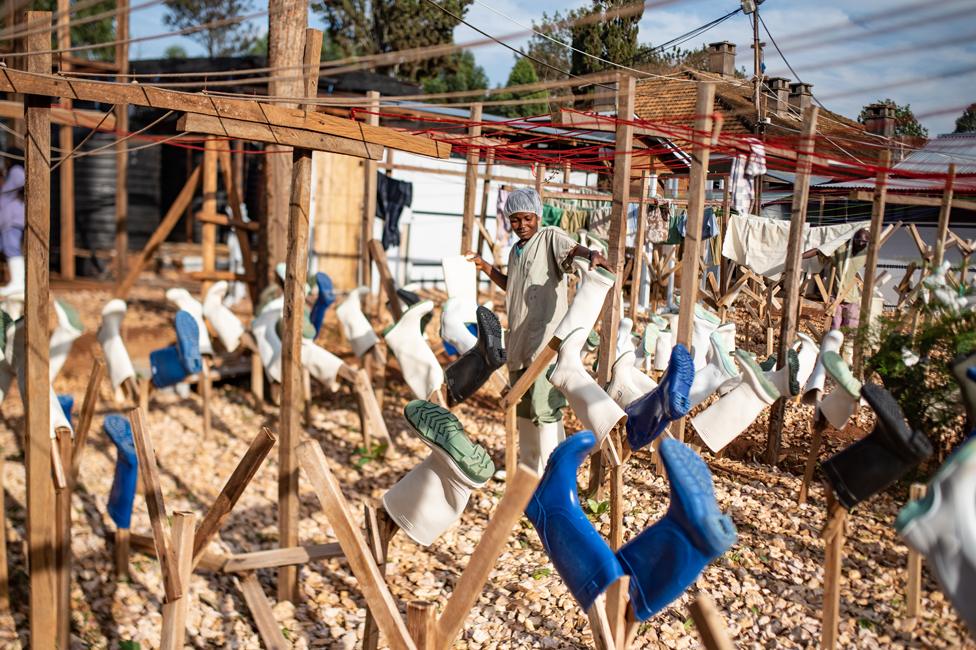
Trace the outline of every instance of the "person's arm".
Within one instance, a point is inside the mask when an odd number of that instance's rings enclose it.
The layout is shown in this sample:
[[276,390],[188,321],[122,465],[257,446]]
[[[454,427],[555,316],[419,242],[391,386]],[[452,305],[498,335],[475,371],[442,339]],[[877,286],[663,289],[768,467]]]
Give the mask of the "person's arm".
[[591,264],[591,268],[596,267],[600,267],[612,271],[606,258],[602,254],[595,250],[587,248],[581,245],[577,245],[570,252],[566,258],[565,265],[569,265],[572,261],[573,257],[580,257],[588,259]]
[[507,290],[507,275],[503,274],[500,270],[489,264],[482,257],[470,251],[467,255],[468,260],[475,264],[478,269],[486,274],[490,279],[493,282],[504,291]]
[[802,259],[811,259],[818,256],[820,253],[818,249],[814,248],[804,252],[802,255]]

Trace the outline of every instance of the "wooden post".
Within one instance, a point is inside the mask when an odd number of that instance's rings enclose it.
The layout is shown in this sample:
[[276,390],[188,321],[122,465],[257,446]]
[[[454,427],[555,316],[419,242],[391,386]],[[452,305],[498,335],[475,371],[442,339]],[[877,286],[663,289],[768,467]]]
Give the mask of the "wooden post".
[[[700,83],[698,87],[695,113],[696,117],[693,138],[694,142],[689,182],[688,216],[686,226],[685,243],[681,260],[681,289],[678,328],[675,343],[681,343],[691,350],[695,310],[699,287],[701,234],[705,203],[705,186],[707,180],[713,122],[712,116],[715,88],[712,83]],[[685,418],[681,418],[677,424],[675,436],[683,442]]]
[[[208,136],[204,142],[202,186],[203,196],[201,213],[203,217],[201,227],[202,269],[205,274],[213,274],[216,269],[217,224],[205,218],[215,218],[217,214],[216,202],[217,188],[217,142],[214,136]],[[212,282],[205,279],[201,284],[201,302],[205,297]]]
[[[372,290],[371,259],[369,253],[369,243],[373,236],[373,226],[376,213],[377,167],[376,161],[367,159],[364,164],[365,182],[364,206],[360,242],[360,255],[361,259],[360,284]],[[379,126],[380,93],[376,91],[367,91],[367,97],[370,101],[369,106],[369,113],[366,118],[366,123],[372,126]]]
[[541,199],[544,199],[544,188],[546,173],[546,166],[541,163],[536,163],[535,189]]
[[[726,237],[730,220],[731,198],[730,175],[725,175],[723,185],[724,185],[722,211],[721,224],[720,226],[723,245]],[[728,293],[729,286],[731,282],[731,272],[734,267],[732,261],[720,258],[719,262],[720,280],[720,291],[723,296]]]
[[[788,245],[783,277],[784,296],[783,300],[777,366],[782,368],[787,362],[788,353],[796,336],[800,281],[800,266],[802,254],[803,232],[806,221],[810,178],[819,110],[818,106],[810,106],[804,111],[802,135],[800,139],[792,204]],[[766,462],[773,465],[778,464],[787,398],[781,397],[774,405],[771,415],[767,440]]]
[[[493,264],[498,265],[502,263],[497,259],[496,250],[496,244],[492,238],[486,240],[485,234],[491,182],[495,152],[491,147],[487,150],[485,170],[483,180],[481,197],[480,224],[475,252],[480,256],[483,252],[484,245],[487,241],[491,247]],[[489,293],[492,292],[493,283],[489,282]],[[479,279],[476,275],[476,292],[478,285]],[[502,218],[500,214],[496,214],[496,220]]]
[[[228,201],[234,220],[240,224],[245,224],[241,210],[242,200],[242,189],[241,180],[243,176],[243,170],[236,167],[232,160],[231,152],[226,150],[218,150],[218,162],[222,174]],[[249,232],[244,228],[234,224],[235,233],[239,245],[244,268],[244,274],[253,279],[246,284],[253,304],[257,304],[259,296],[257,286],[258,274],[255,267]],[[234,160],[240,161],[242,154],[236,154]]]
[[517,415],[517,400],[516,403],[505,408],[505,462],[506,484],[510,477],[514,476],[518,463],[518,438]]
[[843,557],[843,547],[845,539],[846,510],[837,503],[832,492],[828,492],[828,522],[822,535],[825,541],[824,590],[821,648],[831,650],[836,647],[838,632],[840,601],[840,586]]
[[640,202],[638,209],[638,218],[637,229],[634,241],[634,253],[631,283],[631,294],[630,317],[636,324],[638,313],[638,308],[640,297],[640,290],[642,271],[644,267],[644,240],[646,236],[647,206],[645,200],[649,191],[650,177],[648,170],[642,172]]
[[[24,317],[25,321],[25,349],[26,395],[24,395],[27,534],[30,587],[28,612],[32,647],[37,648],[56,648],[56,625],[55,502],[54,485],[51,479],[50,399],[48,323],[49,315],[50,183],[50,98],[26,94],[24,110],[27,133],[25,140],[25,229],[22,237],[26,268]],[[46,76],[51,70],[50,40],[51,12],[28,11],[26,15],[27,51],[42,52],[28,57],[27,71]]]
[[254,572],[250,571],[241,578],[239,586],[254,620],[259,635],[264,646],[269,650],[287,650],[293,647],[284,637],[280,626],[275,618],[270,604]]
[[[869,240],[860,307],[859,323],[862,328],[870,326],[869,316],[875,288],[875,281],[878,259],[882,245],[882,232],[884,217],[888,178],[888,169],[891,163],[891,154],[889,149],[883,149],[879,163],[881,168],[877,174],[872,206],[872,214],[869,235]],[[855,342],[853,353],[853,371],[856,376],[861,376],[864,354],[864,348],[867,343],[866,337],[857,337],[861,340]]]
[[[71,499],[73,491],[70,482],[66,481],[65,487],[56,493],[56,540],[57,596],[56,608],[57,616],[57,648],[70,648],[71,606],[71,580],[72,568],[71,545]],[[66,427],[58,427],[55,442],[58,447],[63,466],[71,468],[72,447],[71,430]]]
[[407,629],[418,650],[436,650],[435,639],[435,627],[436,619],[434,603],[425,601],[414,600],[407,603]]
[[186,628],[186,619],[190,601],[189,584],[192,572],[192,553],[196,515],[191,512],[177,512],[173,514],[172,533],[172,544],[175,551],[176,568],[183,588],[179,598],[165,600],[162,610],[162,626],[160,650],[183,650]]
[[[364,508],[366,533],[366,540],[381,574],[385,574],[389,543],[399,529],[383,508],[377,509],[367,504]],[[369,607],[367,607],[363,641],[363,650],[377,650],[379,638],[379,631],[372,613]],[[410,627],[410,621],[408,616],[408,630]]]
[[381,294],[385,294],[390,314],[396,323],[402,315],[402,310],[399,298],[396,292],[396,284],[390,271],[387,258],[381,242],[376,239],[371,239],[368,243],[368,253],[367,258],[376,264],[380,279],[380,284]]
[[[478,170],[480,158],[480,148],[475,146],[481,136],[482,104],[476,103],[471,106],[470,117],[472,123],[468,130],[469,141],[465,171],[465,181],[460,249],[459,253],[463,255],[471,250],[474,227],[475,203],[477,194]],[[480,255],[480,250],[474,251]]]
[[735,647],[729,638],[725,624],[711,599],[701,591],[690,606],[691,614],[702,640],[702,645],[708,650],[734,650]]
[[[128,143],[120,140],[116,146],[116,202],[115,206],[116,228],[116,278],[119,283],[126,275],[128,243],[127,228],[128,205],[127,182]],[[115,63],[118,79],[122,84],[127,81],[125,76],[129,69],[129,56],[128,45],[130,17],[129,12],[129,0],[117,0],[116,39],[120,42],[115,47]],[[127,134],[129,126],[127,104],[116,104],[116,133]]]
[[[827,422],[823,415],[818,413],[818,406],[814,406],[815,415],[812,421],[813,436],[805,466],[804,474],[798,496],[798,504],[802,505],[807,502],[808,493],[815,469],[816,463],[823,440],[824,432],[827,426]],[[819,404],[822,391],[817,391],[815,403]]]
[[211,360],[210,355],[202,355],[201,371],[199,383],[199,388],[201,397],[202,423],[202,432],[204,440],[210,440],[211,422],[211,401],[212,391]]
[[93,360],[92,369],[82,404],[77,426],[75,428],[75,436],[69,483],[72,487],[77,481],[77,477],[80,469],[81,457],[86,446],[100,387],[105,371],[105,363],[100,357]]
[[[5,613],[9,612],[10,608],[9,587],[9,574],[7,556],[6,529],[6,508],[0,508],[0,612]],[[5,503],[5,482],[4,478],[5,464],[4,452],[0,449],[0,503]]]
[[[280,411],[279,430],[281,437],[279,448],[279,547],[298,546],[299,499],[298,490],[298,463],[296,452],[302,430],[303,398],[301,364],[301,334],[308,260],[309,216],[312,150],[295,148],[293,158],[288,226],[286,273],[284,297],[282,349],[282,402]],[[318,63],[322,47],[322,31],[307,28],[305,40],[305,97],[314,97],[317,91],[318,75]],[[278,599],[297,602],[299,596],[296,567],[289,566],[278,569]]]
[[[908,617],[917,617],[920,612],[922,581],[921,569],[922,565],[922,555],[909,547],[907,565],[907,580],[906,609]],[[919,483],[913,483],[910,488],[910,500],[918,500],[924,498],[926,493],[926,485]]]
[[955,163],[950,163],[948,167],[947,177],[940,208],[937,235],[933,262],[933,266],[937,267],[942,264],[946,243],[953,198],[954,182],[956,171]]
[[[60,205],[60,271],[62,279],[71,280],[75,277],[74,241],[75,233],[74,170],[74,158],[66,154],[73,150],[73,127],[63,124],[59,129],[59,146],[64,157],[59,167]],[[66,50],[71,47],[70,28],[69,24],[70,0],[57,0],[57,40],[59,49]],[[71,63],[61,62],[59,67],[63,73],[71,70]],[[66,108],[72,108],[71,98],[62,98],[61,105]]]

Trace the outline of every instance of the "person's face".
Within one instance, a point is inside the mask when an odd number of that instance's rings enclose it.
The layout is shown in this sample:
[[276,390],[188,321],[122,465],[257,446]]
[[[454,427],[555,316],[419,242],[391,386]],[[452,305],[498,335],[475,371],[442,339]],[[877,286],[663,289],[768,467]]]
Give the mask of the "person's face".
[[512,229],[522,241],[529,239],[536,233],[539,227],[539,216],[531,212],[518,212],[510,215],[509,220]]
[[856,252],[858,252],[865,249],[869,242],[869,234],[865,231],[862,230],[857,232],[854,236],[853,241],[853,246]]

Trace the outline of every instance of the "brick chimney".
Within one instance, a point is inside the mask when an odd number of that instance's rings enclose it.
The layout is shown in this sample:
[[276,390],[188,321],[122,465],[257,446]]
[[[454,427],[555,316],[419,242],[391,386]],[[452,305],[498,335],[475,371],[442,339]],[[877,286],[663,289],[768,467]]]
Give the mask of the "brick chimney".
[[735,70],[735,56],[736,48],[735,44],[727,41],[712,43],[708,45],[708,71],[712,73],[728,77],[734,76]]
[[867,132],[891,138],[894,136],[896,123],[895,111],[895,107],[887,104],[879,103],[875,103],[866,106],[864,110],[866,114],[866,117],[864,125]]
[[789,114],[790,82],[789,78],[779,77],[765,78],[765,83],[769,96],[767,100],[768,113],[779,116],[785,116]]
[[811,105],[812,99],[812,84],[795,82],[789,84],[789,104],[802,115],[806,108]]

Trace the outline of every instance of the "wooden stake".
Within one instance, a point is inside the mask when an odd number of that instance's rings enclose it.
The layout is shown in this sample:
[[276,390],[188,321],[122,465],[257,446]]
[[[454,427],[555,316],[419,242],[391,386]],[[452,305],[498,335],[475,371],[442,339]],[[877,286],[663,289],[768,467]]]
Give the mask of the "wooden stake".
[[193,533],[196,516],[191,512],[177,512],[173,514],[172,541],[176,554],[176,567],[183,590],[179,597],[165,602],[162,609],[162,626],[160,650],[183,650],[186,628],[186,618],[190,602],[189,585],[192,572],[192,561]]
[[261,431],[251,442],[247,450],[203,519],[194,536],[192,551],[192,563],[191,568],[195,568],[201,559],[211,539],[218,532],[276,442],[276,435],[264,426]]
[[[56,608],[57,616],[57,648],[70,648],[70,638],[71,618],[70,614],[72,561],[71,548],[71,499],[73,491],[69,486],[56,493],[56,540],[57,596]],[[56,441],[63,462],[67,467],[71,466],[72,447],[71,430],[65,427],[58,427]]]
[[75,429],[75,434],[69,483],[73,487],[77,481],[82,455],[86,447],[99,391],[105,371],[105,362],[100,358],[94,358],[89,380],[84,397],[78,423]]
[[[638,309],[640,298],[641,278],[644,265],[644,240],[646,236],[647,208],[648,204],[641,200],[638,209],[638,217],[637,230],[634,242],[635,242],[632,274],[631,281],[631,294],[630,317],[636,324],[638,316]],[[641,199],[647,198],[650,185],[650,177],[648,171],[644,169],[641,180]]]
[[[75,229],[74,163],[73,155],[63,158],[59,168],[60,202],[60,270],[62,279],[73,280],[75,276],[75,253],[74,249]],[[69,21],[70,15],[70,0],[57,0],[57,40],[59,49],[68,50],[71,46],[71,41]],[[73,126],[63,124],[59,129],[59,148],[66,154],[74,149]],[[60,99],[62,107],[68,109],[72,108],[72,100],[68,97]],[[61,60],[59,67],[61,72],[70,72],[71,64]]]
[[546,166],[540,163],[536,163],[535,185],[535,189],[540,198],[543,198],[544,194],[544,187],[546,175]]
[[289,650],[293,647],[284,637],[280,626],[275,618],[270,604],[254,572],[249,572],[240,580],[239,587],[243,594],[264,647],[270,650]]
[[[312,150],[296,148],[293,153],[290,211],[289,209],[282,346],[282,399],[279,423],[281,442],[279,449],[279,547],[298,546],[299,497],[298,492],[298,464],[296,453],[302,428],[301,334],[308,260],[309,216]],[[317,85],[323,32],[308,28],[305,32],[305,84],[306,96],[313,96]],[[299,596],[296,567],[286,566],[278,570],[278,599],[297,602]]]
[[[116,228],[116,279],[119,283],[126,276],[128,247],[127,220],[129,207],[127,181],[128,173],[128,143],[120,138],[116,145],[116,202],[115,206]],[[118,12],[116,19],[116,38],[118,43],[115,47],[115,62],[119,81],[125,83],[129,67],[129,55],[128,44],[130,19],[129,10],[129,0],[116,0]],[[115,129],[117,133],[127,134],[129,128],[128,111],[128,104],[118,102],[115,107]]]
[[[908,617],[918,617],[920,610],[922,583],[922,555],[913,549],[909,547],[907,565],[907,583],[906,608]],[[926,485],[919,483],[913,483],[910,488],[910,500],[918,500],[924,498],[926,491]]]
[[[870,312],[874,294],[878,259],[883,242],[882,235],[888,179],[888,169],[891,163],[891,151],[883,148],[879,164],[882,169],[877,174],[872,204],[872,214],[869,232],[869,239],[860,307],[859,320],[861,326],[870,326]],[[863,359],[867,340],[855,342],[853,353],[853,371],[856,376],[862,376]]]
[[[366,535],[366,541],[380,571],[384,576],[387,561],[389,544],[393,537],[399,529],[383,508],[377,509],[367,504],[364,508]],[[363,650],[376,650],[379,639],[379,630],[371,611],[367,606],[363,642]],[[418,648],[422,646],[412,630],[410,630],[411,635],[418,644]],[[411,628],[408,608],[408,629]]]
[[452,646],[463,626],[468,613],[480,596],[485,582],[503,550],[512,528],[521,516],[541,477],[524,465],[519,466],[514,476],[509,476],[505,493],[484,531],[469,561],[445,607],[437,625],[437,642],[434,647],[443,648]]
[[274,568],[287,565],[301,565],[324,559],[342,557],[342,551],[337,543],[325,543],[308,545],[285,549],[273,549],[246,553],[236,554],[226,560],[220,570],[226,573],[243,573],[264,568]]
[[[6,507],[0,508],[0,612],[6,613],[10,610],[9,587],[9,576],[7,556],[6,527]],[[5,503],[5,453],[0,449],[0,503]]]
[[209,355],[202,355],[202,369],[200,379],[200,391],[201,397],[203,438],[208,441],[211,436],[211,406],[212,390],[211,359]]
[[840,585],[845,535],[845,524],[847,511],[837,503],[832,492],[828,491],[828,522],[823,535],[826,542],[824,572],[824,597],[822,627],[821,647],[830,650],[836,647],[838,632],[840,601]]
[[690,607],[690,612],[701,637],[703,646],[708,650],[734,650],[735,646],[729,638],[725,624],[722,617],[716,609],[714,604],[708,596],[700,591]]
[[[488,149],[486,156],[486,162],[482,185],[480,219],[478,231],[477,245],[474,251],[480,256],[483,252],[483,248],[486,242],[491,249],[493,263],[498,266],[501,262],[496,254],[497,245],[493,237],[488,236],[486,224],[493,167],[495,153],[494,149]],[[493,283],[489,282],[489,293],[493,293],[492,289]],[[495,219],[499,220],[503,218],[501,214],[496,214]],[[475,285],[477,290],[479,281],[476,276]]]
[[[26,273],[24,310],[26,345],[25,371],[27,376],[26,393],[23,397],[25,413],[25,448],[28,563],[30,568],[29,617],[31,645],[36,648],[54,648],[56,644],[55,596],[56,592],[55,551],[55,495],[51,475],[50,398],[48,320],[49,316],[50,182],[50,98],[26,95],[24,101],[27,134],[25,138],[25,228],[23,238]],[[50,74],[51,68],[50,43],[51,13],[28,11],[26,15],[27,51],[41,52],[27,58],[27,72],[42,75]]]
[[129,574],[130,540],[130,529],[116,529],[114,537],[114,562],[115,574],[117,579],[123,579],[128,578]]
[[[375,161],[367,159],[364,164],[365,183],[364,196],[364,206],[360,242],[361,267],[360,272],[360,284],[372,290],[371,262],[369,252],[369,243],[373,238],[373,229],[376,213],[377,165]],[[367,91],[366,96],[370,101],[366,123],[372,126],[378,126],[380,119],[379,113],[380,107],[380,93],[376,91]]]
[[435,650],[437,647],[435,643],[435,607],[433,603],[425,601],[414,600],[407,603],[407,627],[411,637],[419,650]]
[[[796,336],[797,307],[799,303],[800,271],[804,226],[806,222],[810,177],[819,111],[818,106],[809,106],[803,113],[803,130],[799,145],[787,253],[783,276],[784,297],[782,309],[777,367],[786,366],[788,353]],[[773,406],[767,439],[766,460],[770,465],[777,465],[779,458],[787,398],[780,398]]]
[[[818,406],[814,406],[815,415],[812,421],[813,436],[805,466],[804,475],[798,495],[798,504],[803,505],[807,500],[809,487],[811,483],[820,449],[823,442],[823,435],[827,425],[826,419],[822,415],[818,414]],[[819,405],[820,399],[821,391],[817,391],[815,403]]]
[[624,575],[612,584],[607,590],[605,594],[606,613],[612,637],[616,645],[622,648],[626,648],[626,620],[628,612],[628,597],[630,576]]
[[398,321],[402,315],[402,310],[399,298],[396,293],[396,285],[390,270],[385,252],[382,247],[382,243],[376,239],[371,239],[368,243],[369,258],[376,264],[377,270],[380,276],[380,286],[387,299],[387,305],[394,322]]
[[594,646],[596,650],[615,650],[616,646],[612,632],[611,622],[608,618],[606,610],[606,598],[603,593],[596,598],[591,606],[586,612],[590,624],[594,639]]
[[[480,138],[482,130],[481,122],[482,118],[482,105],[478,103],[473,103],[470,110],[470,118],[471,124],[468,129],[468,134],[470,139],[465,169],[465,180],[462,221],[462,228],[459,254],[463,255],[472,250],[472,238],[474,230],[475,204],[477,195],[478,171],[480,156],[480,148],[472,145]],[[480,247],[475,253],[481,254]]]
[[947,177],[940,208],[937,235],[933,263],[937,267],[942,264],[946,243],[951,212],[953,201],[954,183],[956,171],[955,163],[950,163],[948,167]]
[[[260,230],[259,224],[244,221],[241,211],[242,198],[241,197],[239,180],[235,180],[236,174],[232,164],[231,153],[226,150],[219,150],[218,160],[227,194],[227,198],[234,220],[232,224],[239,244],[244,268],[245,274],[253,279],[247,284],[252,304],[257,304],[259,298],[257,286],[257,274],[252,253],[248,226],[255,226],[254,230]],[[242,154],[237,154],[237,160],[242,161]]]
[[518,446],[519,442],[517,422],[517,403],[505,408],[505,460],[506,486],[508,483],[509,477],[513,477],[518,465]]
[[[201,213],[201,217],[215,218],[217,214],[216,206],[217,182],[217,143],[214,136],[208,136],[204,143],[202,184],[203,197]],[[206,274],[213,274],[216,270],[216,258],[217,226],[211,221],[201,219],[202,270]],[[204,280],[201,284],[201,302],[205,297],[207,292],[212,283]]]

